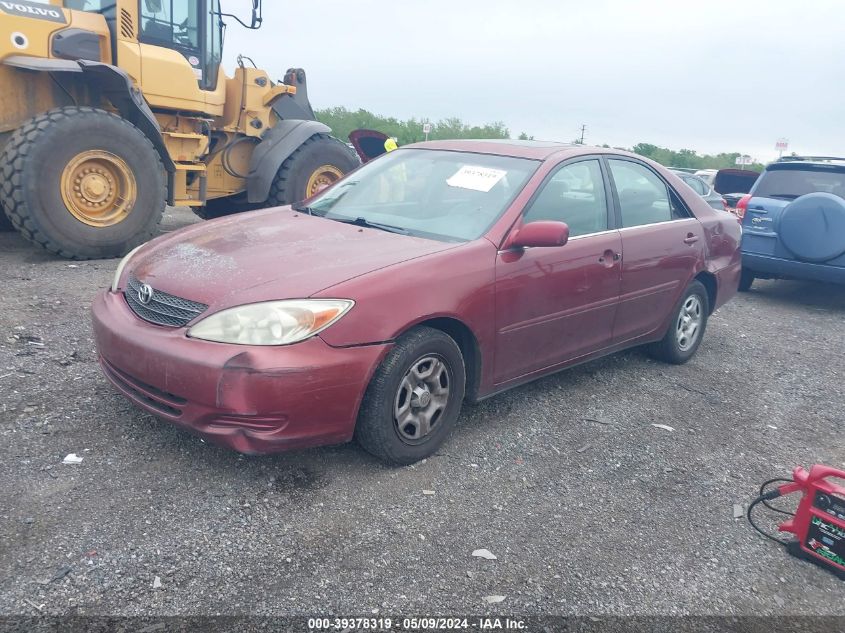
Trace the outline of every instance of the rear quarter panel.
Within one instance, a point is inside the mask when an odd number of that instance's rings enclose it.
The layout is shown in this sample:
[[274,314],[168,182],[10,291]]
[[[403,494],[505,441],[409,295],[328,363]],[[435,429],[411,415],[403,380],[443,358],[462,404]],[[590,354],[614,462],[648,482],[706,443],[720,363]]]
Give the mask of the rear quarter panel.
[[678,183],[683,184],[678,177],[659,165],[652,163],[664,176],[675,189],[701,224],[705,236],[704,260],[695,272],[704,271],[713,275],[716,281],[716,300],[712,309],[716,309],[728,301],[736,294],[741,270],[741,257],[742,227],[737,217],[732,214],[713,208],[702,198],[687,188],[680,187]]

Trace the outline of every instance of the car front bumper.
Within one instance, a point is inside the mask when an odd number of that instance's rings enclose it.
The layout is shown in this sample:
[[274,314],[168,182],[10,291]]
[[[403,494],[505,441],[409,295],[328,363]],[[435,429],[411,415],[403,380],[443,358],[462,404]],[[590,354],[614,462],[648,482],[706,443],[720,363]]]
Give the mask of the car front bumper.
[[743,253],[742,258],[743,267],[762,277],[767,276],[778,278],[809,280],[841,284],[845,284],[845,268],[836,266],[797,261],[750,253]]
[[186,337],[184,328],[174,329],[151,325],[134,316],[120,293],[104,292],[97,296],[93,305],[93,326],[101,366],[106,377],[124,395],[140,407],[156,416],[188,429],[208,440],[243,453],[260,454],[349,441],[353,434],[358,408],[371,376],[391,344],[382,344],[343,348],[332,348],[318,336],[294,345],[279,347],[242,346],[207,342]]

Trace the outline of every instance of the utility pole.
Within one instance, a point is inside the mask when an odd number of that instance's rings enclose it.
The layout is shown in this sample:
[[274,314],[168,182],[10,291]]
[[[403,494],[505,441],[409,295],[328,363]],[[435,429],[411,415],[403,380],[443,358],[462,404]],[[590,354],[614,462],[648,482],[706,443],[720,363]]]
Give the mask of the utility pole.
[[586,125],[582,123],[581,129],[580,144],[583,145],[584,143],[585,137]]

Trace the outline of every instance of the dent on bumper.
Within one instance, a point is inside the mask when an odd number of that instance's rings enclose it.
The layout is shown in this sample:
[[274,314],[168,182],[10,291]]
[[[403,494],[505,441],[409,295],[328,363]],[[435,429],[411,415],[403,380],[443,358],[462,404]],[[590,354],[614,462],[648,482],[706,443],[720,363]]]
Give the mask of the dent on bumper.
[[385,344],[347,348],[333,348],[318,337],[287,347],[254,347],[213,343],[186,338],[184,330],[158,327],[139,320],[127,307],[121,295],[105,292],[97,296],[93,308],[94,333],[104,374],[118,390],[146,411],[188,429],[214,442],[244,453],[266,453],[310,446],[344,442],[351,439],[360,402],[373,371],[390,346]]

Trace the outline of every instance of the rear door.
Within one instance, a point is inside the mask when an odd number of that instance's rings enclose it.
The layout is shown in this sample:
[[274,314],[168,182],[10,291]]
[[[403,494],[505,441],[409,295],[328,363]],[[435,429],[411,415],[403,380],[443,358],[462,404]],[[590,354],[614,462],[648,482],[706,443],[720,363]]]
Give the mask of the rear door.
[[496,383],[500,384],[579,357],[610,345],[620,283],[621,241],[608,205],[607,180],[600,160],[594,157],[566,163],[550,176],[527,206],[522,219],[523,223],[545,220],[564,221],[570,226],[570,240],[565,246],[553,248],[533,248],[503,251],[498,254],[496,266],[496,307],[497,341],[495,360]]
[[607,159],[617,205],[622,243],[622,274],[620,300],[614,325],[613,342],[621,342],[654,332],[665,321],[682,291],[692,276],[697,262],[704,257],[704,231],[699,222],[690,213],[677,195],[656,172],[642,162],[622,157]]

